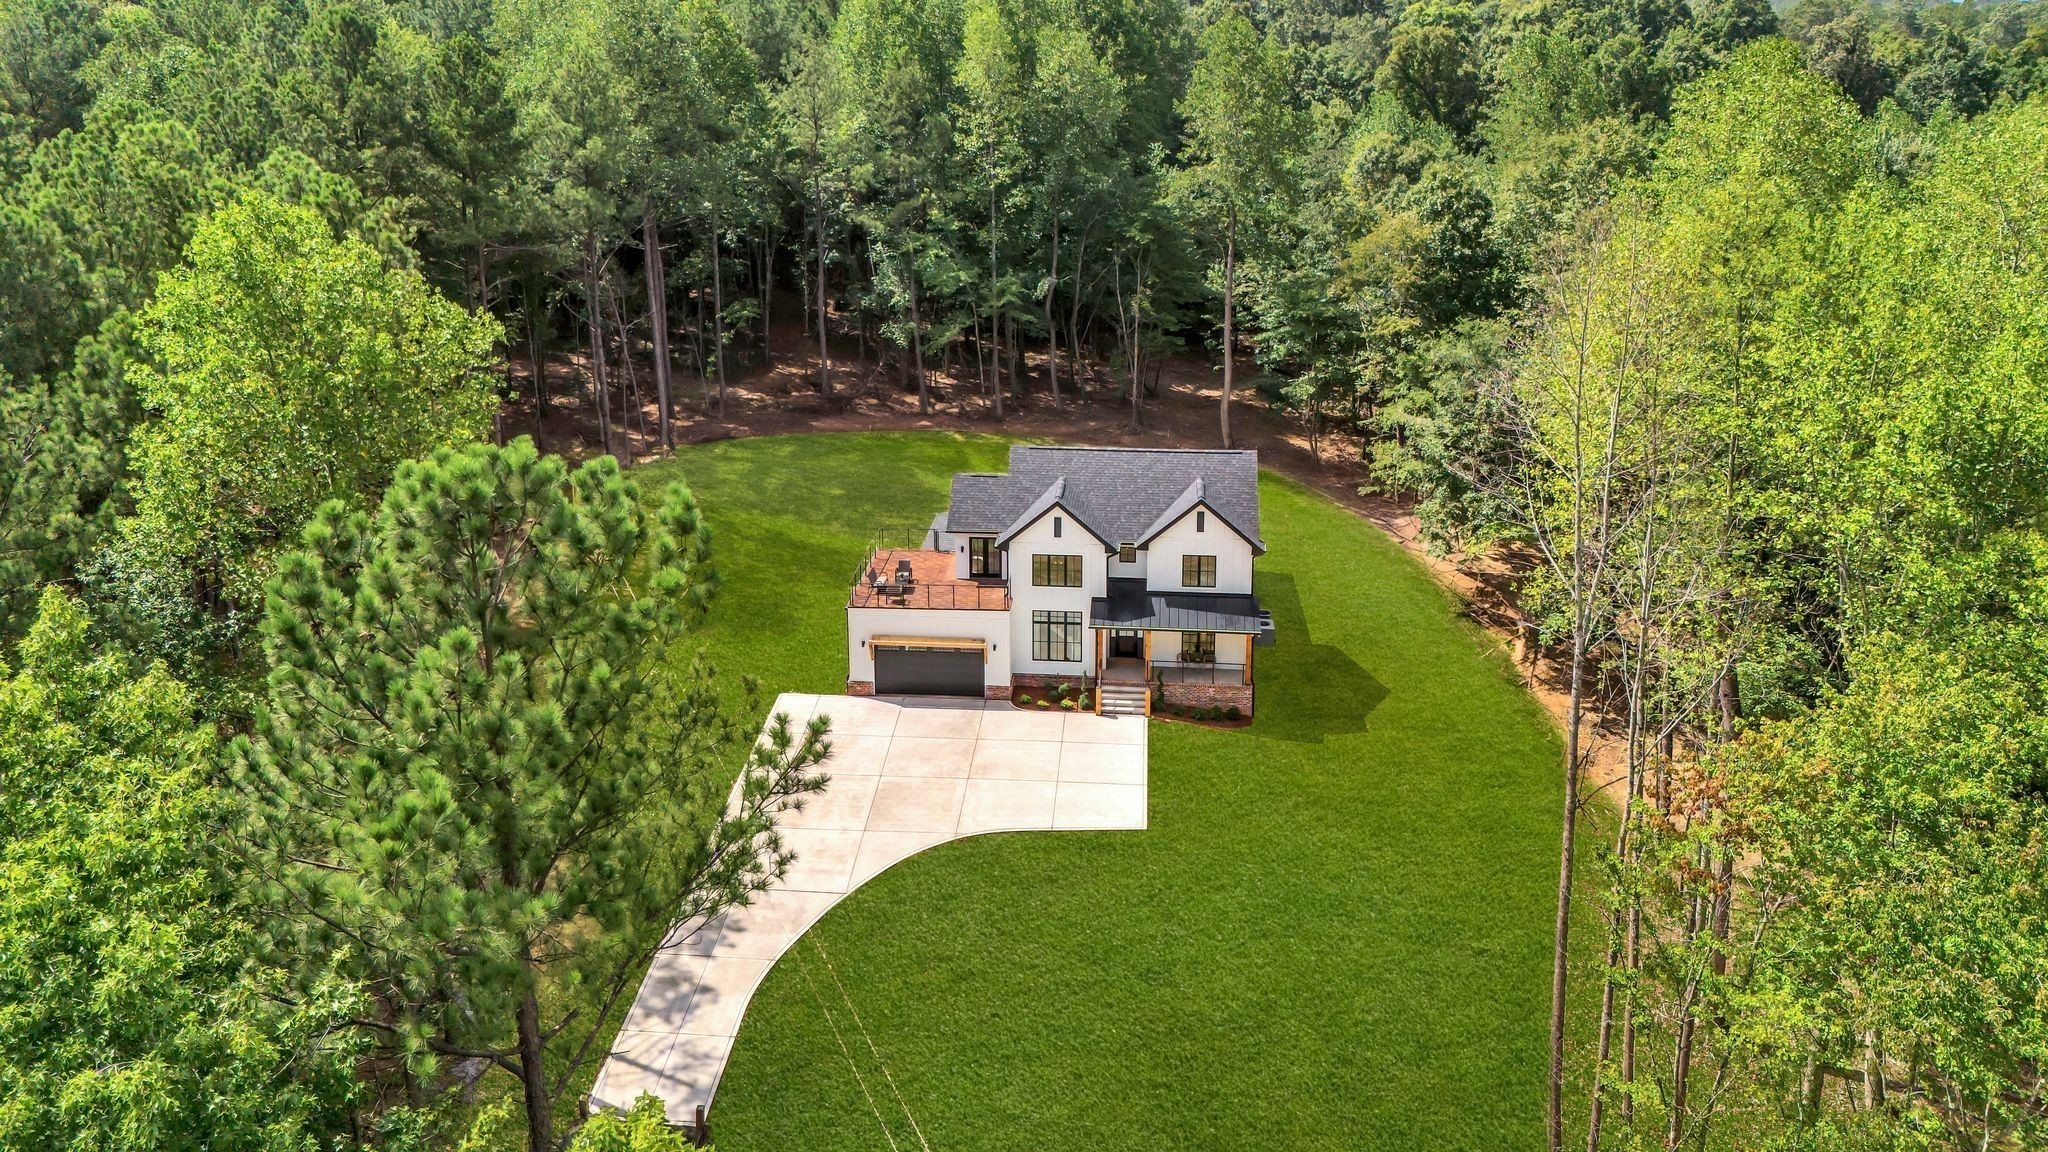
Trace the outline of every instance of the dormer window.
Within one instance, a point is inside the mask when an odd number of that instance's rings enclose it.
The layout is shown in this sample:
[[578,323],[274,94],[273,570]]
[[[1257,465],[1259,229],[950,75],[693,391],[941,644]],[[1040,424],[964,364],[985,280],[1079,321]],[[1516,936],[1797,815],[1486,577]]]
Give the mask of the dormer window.
[[1134,543],[1125,542],[1120,545],[1118,552],[1118,558],[1121,563],[1133,565],[1136,561],[1136,547]]
[[1195,529],[1198,533],[1206,530],[1206,511],[1198,509],[1195,514]]

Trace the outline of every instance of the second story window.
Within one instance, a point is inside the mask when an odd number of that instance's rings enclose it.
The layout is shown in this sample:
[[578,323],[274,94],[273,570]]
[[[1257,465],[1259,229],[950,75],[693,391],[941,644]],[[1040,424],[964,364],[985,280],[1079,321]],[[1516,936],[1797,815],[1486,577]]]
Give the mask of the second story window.
[[1131,543],[1124,543],[1119,546],[1118,558],[1121,563],[1132,564],[1136,562],[1137,551],[1135,545]]
[[1032,559],[1032,585],[1039,587],[1070,587],[1077,588],[1082,586],[1082,557],[1078,555],[1057,555],[1035,554]]
[[969,570],[969,577],[994,577],[1000,575],[1000,562],[998,550],[994,546],[994,541],[987,537],[970,537],[968,542]]
[[1216,556],[1183,555],[1182,586],[1194,588],[1212,588],[1216,586]]

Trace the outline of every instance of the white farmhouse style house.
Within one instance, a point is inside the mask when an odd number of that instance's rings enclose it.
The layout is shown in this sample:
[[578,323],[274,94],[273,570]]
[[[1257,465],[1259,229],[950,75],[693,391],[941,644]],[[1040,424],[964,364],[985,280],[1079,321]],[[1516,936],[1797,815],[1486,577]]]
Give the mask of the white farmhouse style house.
[[1014,446],[1007,474],[963,473],[953,477],[950,506],[934,520],[920,549],[877,549],[864,565],[848,603],[849,693],[950,694],[1008,698],[1015,688],[1090,687],[1092,705],[1101,712],[1147,713],[1154,691],[1178,706],[1254,709],[1254,647],[1272,642],[1272,623],[1254,596],[1254,560],[1266,550],[1259,534],[1256,452]]

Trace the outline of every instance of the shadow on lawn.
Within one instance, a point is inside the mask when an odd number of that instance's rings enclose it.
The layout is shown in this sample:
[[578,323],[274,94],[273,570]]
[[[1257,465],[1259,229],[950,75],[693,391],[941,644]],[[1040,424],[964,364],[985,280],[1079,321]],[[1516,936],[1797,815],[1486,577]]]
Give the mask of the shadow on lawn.
[[1272,613],[1276,632],[1276,645],[1257,651],[1254,670],[1258,695],[1256,730],[1262,735],[1292,743],[1321,743],[1330,736],[1365,732],[1370,715],[1388,695],[1388,689],[1339,646],[1314,643],[1293,575],[1271,571],[1258,576],[1257,590],[1261,606]]

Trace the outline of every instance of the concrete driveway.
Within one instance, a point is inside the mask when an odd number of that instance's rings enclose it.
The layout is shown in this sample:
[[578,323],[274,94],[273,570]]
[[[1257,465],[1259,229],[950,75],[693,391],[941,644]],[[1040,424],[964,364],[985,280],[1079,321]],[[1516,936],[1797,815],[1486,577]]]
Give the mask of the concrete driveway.
[[696,930],[655,957],[592,1092],[591,1107],[627,1108],[645,1091],[664,1100],[671,1123],[694,1123],[698,1107],[708,1110],[748,1002],[770,967],[829,908],[883,869],[935,845],[980,832],[1143,829],[1147,822],[1147,721],[1023,709],[1002,702],[939,698],[781,695],[773,708],[799,730],[814,716],[830,717],[829,785],[777,819],[794,860],[782,884]]

